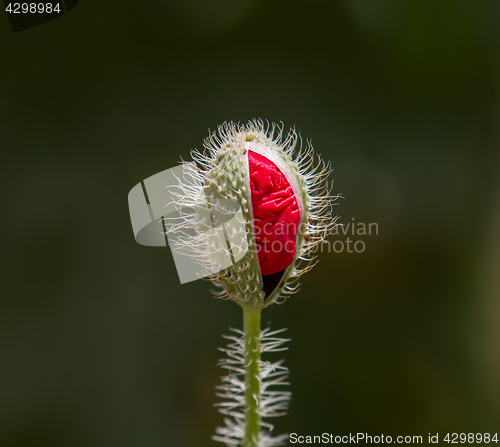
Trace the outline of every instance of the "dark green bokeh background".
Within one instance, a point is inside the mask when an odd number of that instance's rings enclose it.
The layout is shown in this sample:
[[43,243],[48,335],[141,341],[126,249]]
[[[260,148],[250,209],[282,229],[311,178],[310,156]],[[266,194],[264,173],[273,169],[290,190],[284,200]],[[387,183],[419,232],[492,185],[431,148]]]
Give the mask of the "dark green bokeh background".
[[241,327],[241,312],[235,304],[211,299],[209,283],[200,281],[180,286],[169,249],[141,247],[133,239],[126,194],[136,183],[189,157],[190,148],[201,147],[204,136],[224,120],[245,121],[257,117],[295,126],[334,167],[335,191],[346,196],[336,209],[343,222],[377,222],[380,234],[356,238],[366,242],[365,253],[324,253],[315,269],[303,277],[301,291],[284,304],[265,311],[264,322],[274,328],[288,327],[292,342],[285,356],[291,371],[293,398],[289,415],[277,421],[276,432],[393,435],[500,431],[500,166],[499,157],[500,1],[414,0],[273,1],[241,0],[146,2],[86,0],[64,17],[27,31],[12,35],[5,12],[0,13],[0,125],[2,222],[0,340],[0,447],[216,446],[209,438],[222,420],[213,405],[221,371],[215,366],[227,327]]

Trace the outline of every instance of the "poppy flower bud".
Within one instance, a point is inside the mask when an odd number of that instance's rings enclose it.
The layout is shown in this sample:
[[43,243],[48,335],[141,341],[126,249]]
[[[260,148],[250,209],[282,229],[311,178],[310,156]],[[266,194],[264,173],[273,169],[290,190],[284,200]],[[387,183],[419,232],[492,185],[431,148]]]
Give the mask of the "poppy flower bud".
[[[196,210],[191,213],[181,213],[183,220],[177,227],[197,229],[197,237],[184,239],[184,248],[189,248],[198,260],[208,263],[214,272],[214,261],[220,262],[221,252],[230,247],[231,265],[210,274],[209,279],[222,290],[214,293],[218,297],[232,299],[243,305],[266,307],[280,297],[294,292],[298,288],[292,286],[293,281],[312,266],[299,269],[300,261],[311,261],[308,256],[314,246],[323,241],[335,224],[331,208],[336,196],[332,196],[328,176],[331,171],[330,165],[315,155],[309,143],[297,150],[298,137],[293,129],[283,138],[283,128],[274,124],[265,127],[262,121],[254,120],[245,125],[226,123],[204,141],[204,152],[192,151],[195,163],[184,163],[186,174],[194,180],[178,196],[178,205]],[[213,217],[217,209],[222,216],[235,217],[223,225],[226,240],[221,243],[220,236],[206,229],[224,221]],[[229,203],[236,204],[239,209],[231,211]]]

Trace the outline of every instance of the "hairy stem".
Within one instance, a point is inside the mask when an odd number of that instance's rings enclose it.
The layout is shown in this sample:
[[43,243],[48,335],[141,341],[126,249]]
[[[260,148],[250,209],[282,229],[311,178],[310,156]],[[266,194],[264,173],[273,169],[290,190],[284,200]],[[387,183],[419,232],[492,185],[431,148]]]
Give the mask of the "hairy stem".
[[261,388],[260,365],[261,350],[260,333],[260,326],[261,308],[257,307],[243,306],[244,327],[245,391],[245,405],[244,409],[245,419],[245,432],[242,447],[260,447],[260,442],[259,437],[261,416],[260,412],[261,406]]

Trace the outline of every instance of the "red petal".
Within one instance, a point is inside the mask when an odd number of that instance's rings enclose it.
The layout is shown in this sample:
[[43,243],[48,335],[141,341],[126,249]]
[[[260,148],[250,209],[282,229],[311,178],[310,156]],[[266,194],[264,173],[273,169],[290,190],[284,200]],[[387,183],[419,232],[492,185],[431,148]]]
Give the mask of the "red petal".
[[292,263],[295,255],[295,243],[300,221],[300,213],[297,200],[290,184],[285,176],[274,163],[262,155],[249,150],[248,156],[255,230],[261,271],[263,275],[269,275],[284,270]]

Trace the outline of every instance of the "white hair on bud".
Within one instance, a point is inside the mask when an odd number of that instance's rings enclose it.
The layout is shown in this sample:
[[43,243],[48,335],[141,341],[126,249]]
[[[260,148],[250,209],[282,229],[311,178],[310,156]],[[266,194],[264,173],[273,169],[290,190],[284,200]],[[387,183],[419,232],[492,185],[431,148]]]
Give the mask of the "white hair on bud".
[[[178,239],[180,250],[196,259],[203,268],[199,276],[207,277],[221,291],[212,291],[215,297],[245,302],[256,296],[264,303],[263,281],[258,266],[252,220],[251,194],[249,184],[248,162],[245,155],[248,147],[264,155],[277,165],[287,178],[296,194],[302,217],[302,224],[297,236],[294,262],[286,270],[280,284],[265,305],[284,298],[298,291],[297,279],[315,265],[313,261],[317,256],[310,257],[316,245],[323,243],[335,227],[337,219],[333,214],[334,201],[341,196],[332,194],[333,183],[328,180],[332,170],[330,162],[326,162],[315,152],[310,141],[304,143],[293,127],[284,135],[284,124],[265,123],[259,119],[254,119],[245,125],[226,121],[205,139],[203,151],[191,150],[193,162],[183,162],[185,177],[188,181],[179,185],[180,190],[175,196],[174,203],[179,213],[178,219],[168,218],[164,220],[168,232],[186,233]],[[220,259],[227,247],[221,243],[209,215],[214,209],[216,200],[220,197],[238,202],[243,210],[241,223],[245,230],[235,248],[242,250],[248,248],[247,256],[226,269],[219,268]],[[220,213],[231,212],[221,207]],[[305,267],[299,268],[300,263],[307,263]]]

